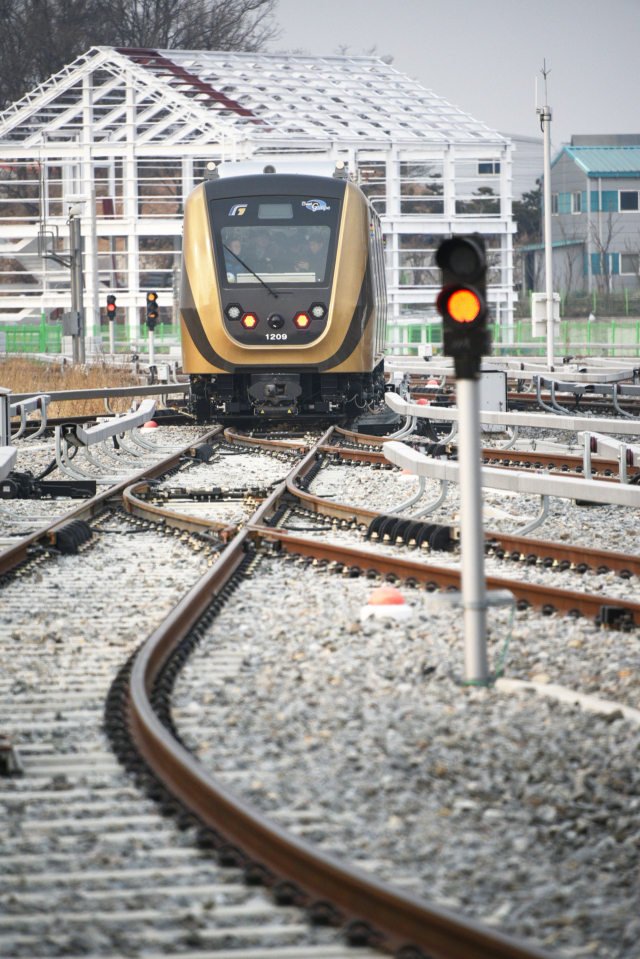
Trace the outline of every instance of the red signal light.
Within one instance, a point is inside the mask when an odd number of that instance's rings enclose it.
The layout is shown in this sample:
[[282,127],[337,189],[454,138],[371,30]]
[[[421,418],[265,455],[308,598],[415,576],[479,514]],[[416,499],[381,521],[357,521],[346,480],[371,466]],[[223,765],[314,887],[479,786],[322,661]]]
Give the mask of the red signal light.
[[243,317],[241,321],[242,325],[247,329],[252,329],[256,327],[259,321],[257,315],[250,313],[246,313]]
[[294,322],[296,326],[300,329],[306,329],[310,324],[310,317],[305,313],[298,313],[294,318]]
[[467,288],[450,288],[445,287],[438,297],[436,307],[443,316],[447,315],[458,324],[473,323],[481,313],[483,309],[482,303],[478,295],[474,290]]
[[115,318],[116,312],[116,296],[111,294],[107,296],[107,312],[108,318]]

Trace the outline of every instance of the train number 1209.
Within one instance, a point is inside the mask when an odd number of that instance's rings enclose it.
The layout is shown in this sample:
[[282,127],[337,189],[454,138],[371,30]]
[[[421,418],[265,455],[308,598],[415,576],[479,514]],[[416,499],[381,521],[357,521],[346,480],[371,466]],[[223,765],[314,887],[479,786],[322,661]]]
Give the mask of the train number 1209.
[[266,339],[272,341],[277,340],[281,341],[283,340],[287,340],[288,336],[286,333],[266,333]]

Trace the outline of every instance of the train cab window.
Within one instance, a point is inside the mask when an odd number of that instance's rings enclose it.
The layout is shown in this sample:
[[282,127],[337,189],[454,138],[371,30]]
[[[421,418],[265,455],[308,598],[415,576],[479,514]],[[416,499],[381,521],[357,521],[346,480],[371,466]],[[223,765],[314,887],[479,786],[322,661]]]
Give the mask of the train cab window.
[[251,197],[241,203],[218,200],[211,201],[211,215],[217,258],[224,287],[251,287],[263,282],[273,285],[327,286],[330,282],[335,254],[335,243],[341,203],[337,198],[326,199],[295,197]]

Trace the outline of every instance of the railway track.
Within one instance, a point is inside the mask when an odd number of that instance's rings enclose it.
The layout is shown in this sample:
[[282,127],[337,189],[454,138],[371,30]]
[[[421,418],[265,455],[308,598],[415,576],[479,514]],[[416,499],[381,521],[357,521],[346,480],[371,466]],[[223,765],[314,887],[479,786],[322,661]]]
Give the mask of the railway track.
[[[60,859],[63,893],[41,926],[63,954],[74,949],[73,930],[81,927],[91,950],[96,946],[87,932],[91,922],[116,931],[109,942],[126,941],[128,949],[184,950],[225,946],[232,956],[269,956],[340,956],[345,939],[363,955],[378,947],[400,951],[403,956],[534,956],[543,952],[382,883],[283,830],[231,791],[236,775],[210,774],[181,742],[179,719],[171,713],[172,690],[181,670],[235,591],[274,552],[354,578],[362,576],[442,589],[460,585],[456,569],[388,554],[373,547],[366,550],[282,529],[286,516],[328,517],[344,527],[369,526],[378,513],[313,495],[307,487],[328,457],[380,467],[379,452],[334,446],[330,430],[317,442],[256,438],[218,429],[203,438],[215,446],[217,459],[267,455],[279,473],[240,488],[212,486],[210,463],[189,464],[189,485],[176,485],[174,475],[152,482],[181,463],[178,455],[109,491],[2,554],[1,572],[22,585],[47,565],[46,545],[54,546],[68,519],[85,520],[116,538],[136,534],[150,551],[152,540],[188,551],[210,566],[186,592],[184,579],[175,585],[181,596],[166,616],[155,598],[158,615],[141,629],[152,634],[136,655],[131,646],[107,697],[105,727],[113,749],[130,777],[124,778],[104,752],[94,748],[100,783],[91,779],[92,749],[72,747],[60,766],[41,760],[46,775],[58,768],[45,791],[22,787],[37,768],[26,761],[26,777],[12,793],[26,793],[11,808],[26,814],[19,828],[24,833],[38,820],[29,818],[34,810],[55,822],[55,805],[38,794],[70,790],[69,821],[86,820],[81,831],[91,855],[73,869],[70,856]],[[38,701],[8,688],[9,698],[24,696],[25,716],[46,715],[45,732],[54,736],[57,723],[85,723],[84,706],[96,717],[96,697],[104,694],[117,657],[109,656],[92,688],[83,687],[81,669],[58,682]],[[512,588],[520,605],[597,617],[605,606],[623,607],[625,623],[640,622],[639,604],[495,577],[490,586]],[[96,846],[112,865],[118,860],[106,852],[95,813],[114,810],[122,796],[134,809],[123,834],[138,843],[143,864],[127,862],[125,885],[114,886],[117,869],[94,870]],[[579,565],[569,546],[494,536],[488,549],[525,557]],[[46,899],[58,865],[54,839],[41,877],[27,873],[28,890],[14,915],[28,917],[30,904]],[[158,810],[177,824],[169,830],[179,856],[166,847],[163,854],[135,830],[157,832]],[[240,658],[227,649],[213,664],[211,678],[221,683],[237,674]],[[68,687],[77,690],[79,713],[46,725]],[[29,945],[19,927],[28,921],[7,916],[7,956]],[[29,861],[41,855],[21,845],[10,864],[22,884]],[[75,907],[93,897],[93,902],[109,903],[108,916],[97,910],[83,924]],[[638,558],[623,556],[608,560],[612,568],[637,576]],[[157,879],[157,869],[174,870],[178,862],[179,894]],[[79,886],[89,894],[76,896],[70,916],[58,907]],[[53,837],[66,828],[64,816],[58,826],[38,827]],[[124,916],[134,893],[143,908]],[[296,823],[295,810],[284,810],[280,822]],[[238,512],[234,519],[222,514],[230,501]],[[258,895],[239,880],[267,888]],[[588,562],[595,564],[603,555],[592,549]],[[193,869],[204,881],[193,884]],[[9,729],[24,732],[24,723]],[[132,593],[133,606],[142,601]],[[105,785],[107,774],[117,778]]]

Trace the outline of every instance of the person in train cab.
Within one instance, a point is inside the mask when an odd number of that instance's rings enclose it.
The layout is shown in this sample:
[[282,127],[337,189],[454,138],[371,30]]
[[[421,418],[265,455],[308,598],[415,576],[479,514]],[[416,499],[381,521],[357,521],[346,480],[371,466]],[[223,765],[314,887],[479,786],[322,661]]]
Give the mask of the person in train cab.
[[225,264],[227,272],[227,279],[231,282],[236,282],[237,274],[239,269],[241,270],[242,266],[236,256],[242,256],[242,243],[240,239],[236,238],[230,241],[229,249],[231,252],[225,250]]
[[308,251],[306,255],[309,271],[314,272],[316,276],[316,281],[321,281],[324,277],[327,255],[326,245],[324,239],[318,235],[312,235],[309,240]]
[[266,230],[260,230],[257,236],[254,249],[252,253],[250,266],[257,272],[275,272],[276,261],[277,257],[277,249]]

